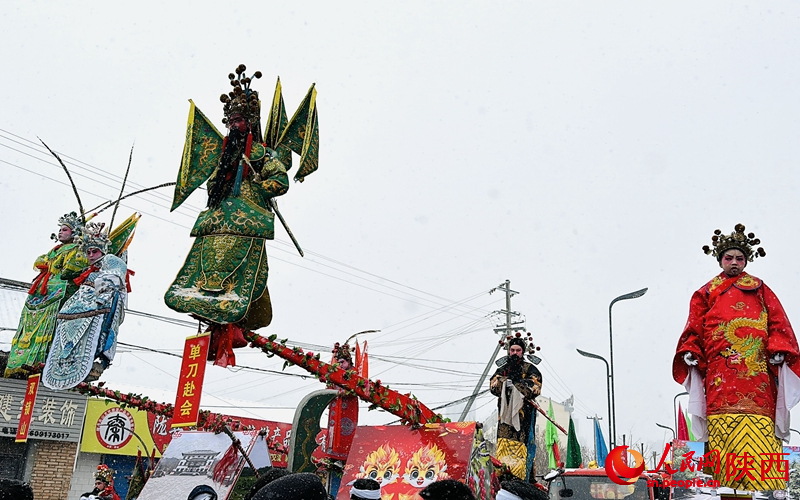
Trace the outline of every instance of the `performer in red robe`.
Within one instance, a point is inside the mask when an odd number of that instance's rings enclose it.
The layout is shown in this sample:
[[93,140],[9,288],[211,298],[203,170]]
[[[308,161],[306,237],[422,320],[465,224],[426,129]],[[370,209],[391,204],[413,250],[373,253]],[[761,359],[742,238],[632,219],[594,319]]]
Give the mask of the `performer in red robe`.
[[[358,422],[359,400],[357,396],[349,395],[342,388],[338,388],[332,384],[328,384],[328,389],[338,389],[339,394],[331,403],[328,409],[328,424],[327,429],[321,430],[316,440],[321,444],[312,454],[312,459],[321,471],[326,471],[329,475],[329,491],[335,495],[339,488],[344,469],[352,444]],[[341,345],[337,342],[334,347],[332,363],[337,364],[339,369],[360,371],[360,366],[354,366],[351,354],[351,349],[348,343]]]
[[[720,467],[713,475],[723,486],[747,490],[777,490],[786,488],[783,467],[779,470],[773,461],[783,461],[782,448],[781,438],[788,442],[788,416],[785,425],[776,426],[776,406],[780,425],[788,409],[779,404],[778,370],[791,370],[785,377],[800,375],[798,343],[783,307],[774,293],[758,278],[743,272],[747,262],[766,254],[762,248],[754,249],[760,242],[753,233],[746,234],[743,224],[737,224],[733,233],[724,236],[718,229],[712,238],[713,248],[705,246],[704,251],[717,259],[723,271],[692,295],[687,323],[678,343],[673,363],[673,377],[677,382],[685,385],[691,394],[690,411],[695,417],[693,428],[707,443],[707,452],[719,451]],[[762,475],[762,465],[767,467]]]

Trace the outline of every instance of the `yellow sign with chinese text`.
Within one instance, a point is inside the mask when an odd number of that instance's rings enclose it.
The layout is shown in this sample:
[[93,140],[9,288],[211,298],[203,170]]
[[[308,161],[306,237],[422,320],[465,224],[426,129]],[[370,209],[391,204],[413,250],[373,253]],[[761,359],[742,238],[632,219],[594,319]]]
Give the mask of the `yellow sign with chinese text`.
[[169,426],[170,419],[166,417],[131,408],[122,408],[119,404],[100,400],[89,400],[84,425],[80,451],[92,453],[111,454],[135,456],[140,450],[143,456],[148,456],[156,449],[156,457],[160,457],[171,438]]

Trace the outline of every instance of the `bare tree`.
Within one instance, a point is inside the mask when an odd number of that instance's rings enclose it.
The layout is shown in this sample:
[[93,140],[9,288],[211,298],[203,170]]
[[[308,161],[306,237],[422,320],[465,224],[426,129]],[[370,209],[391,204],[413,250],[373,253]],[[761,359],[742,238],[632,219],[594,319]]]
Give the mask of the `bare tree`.
[[[581,451],[582,461],[585,467],[591,461],[596,460],[595,450],[593,446],[580,445]],[[602,464],[598,464],[598,466],[602,467]]]

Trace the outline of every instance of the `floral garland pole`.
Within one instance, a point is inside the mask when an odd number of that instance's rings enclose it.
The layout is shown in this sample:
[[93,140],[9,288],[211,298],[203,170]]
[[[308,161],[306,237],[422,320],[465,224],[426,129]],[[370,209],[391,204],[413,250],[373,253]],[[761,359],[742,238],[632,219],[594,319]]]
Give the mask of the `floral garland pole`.
[[[71,390],[90,396],[95,396],[115,401],[123,408],[130,407],[171,418],[175,407],[171,404],[159,403],[139,394],[125,393],[105,388],[103,382],[93,385],[83,382]],[[210,431],[218,434],[225,431],[226,424],[233,431],[249,430],[249,428],[233,417],[225,415],[213,413],[207,410],[201,410],[199,414],[197,430]],[[288,453],[288,449],[281,443],[274,439],[267,443],[270,449],[280,453]]]
[[379,407],[399,417],[404,424],[415,426],[431,423],[445,422],[449,420],[434,412],[410,394],[401,394],[381,384],[380,380],[372,381],[359,376],[354,369],[340,369],[338,363],[330,364],[320,361],[320,353],[305,352],[299,347],[288,348],[285,344],[288,338],[276,343],[276,334],[267,338],[251,332],[245,332],[244,336],[253,348],[259,348],[269,356],[276,355],[286,360],[284,367],[294,364],[313,374],[322,382],[340,387],[349,395],[354,395],[367,402],[371,403],[370,410]]

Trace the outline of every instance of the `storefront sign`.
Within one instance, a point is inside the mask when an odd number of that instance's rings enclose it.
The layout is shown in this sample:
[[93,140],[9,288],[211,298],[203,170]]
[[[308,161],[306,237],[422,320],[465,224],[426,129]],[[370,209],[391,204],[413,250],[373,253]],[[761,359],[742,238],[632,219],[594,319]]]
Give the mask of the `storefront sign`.
[[[160,457],[171,441],[174,434],[180,430],[171,428],[172,419],[133,408],[122,408],[119,404],[95,399],[88,402],[80,451],[99,454],[136,456],[139,449],[145,455],[149,455],[155,448],[156,457]],[[277,450],[287,448],[291,433],[291,424],[241,417],[232,417],[243,425],[259,430],[266,430],[268,443],[270,443],[270,457],[273,464],[280,467],[287,467],[288,455]]]
[[[79,442],[81,430],[86,413],[87,397],[71,391],[53,391],[41,385],[36,392],[35,402],[31,407],[30,423],[28,428],[28,439],[74,442]],[[11,437],[16,437],[25,404],[25,397],[28,387],[27,382],[22,380],[0,378],[0,436]]]

